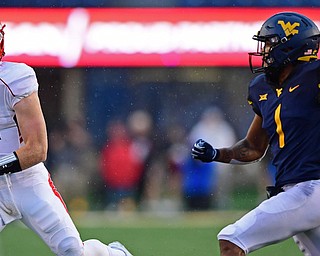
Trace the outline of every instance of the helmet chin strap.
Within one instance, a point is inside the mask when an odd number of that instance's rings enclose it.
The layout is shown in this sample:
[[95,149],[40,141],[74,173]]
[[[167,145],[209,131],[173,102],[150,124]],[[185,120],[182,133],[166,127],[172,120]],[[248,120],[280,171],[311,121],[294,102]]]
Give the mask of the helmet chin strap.
[[279,85],[279,82],[280,76],[285,67],[291,64],[295,65],[299,60],[301,58],[300,54],[302,49],[307,46],[306,45],[305,43],[304,45],[296,49],[288,56],[277,65],[265,68],[265,72],[268,82],[273,83],[271,84]]
[[275,85],[276,87],[279,86],[279,81],[280,75],[282,72],[283,68],[284,67],[280,68],[268,67],[270,68],[266,68],[265,72],[266,76],[268,82]]

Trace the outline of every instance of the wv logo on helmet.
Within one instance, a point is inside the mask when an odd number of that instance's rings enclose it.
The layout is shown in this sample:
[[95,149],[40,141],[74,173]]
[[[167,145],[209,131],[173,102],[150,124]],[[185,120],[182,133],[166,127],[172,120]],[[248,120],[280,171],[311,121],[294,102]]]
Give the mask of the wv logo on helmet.
[[281,26],[284,31],[286,36],[298,34],[299,33],[298,29],[295,28],[301,25],[299,24],[301,23],[296,22],[292,24],[289,22],[285,23],[283,20],[279,20],[278,22],[279,26],[280,24]]

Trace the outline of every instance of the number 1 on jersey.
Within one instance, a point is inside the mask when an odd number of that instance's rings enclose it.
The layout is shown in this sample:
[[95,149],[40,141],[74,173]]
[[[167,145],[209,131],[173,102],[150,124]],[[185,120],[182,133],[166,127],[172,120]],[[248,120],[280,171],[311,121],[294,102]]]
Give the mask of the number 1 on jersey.
[[279,104],[275,111],[274,120],[275,118],[276,127],[276,131],[279,137],[279,147],[282,148],[284,147],[285,143],[284,137],[284,133],[282,127],[282,125],[280,117],[281,108],[281,104]]

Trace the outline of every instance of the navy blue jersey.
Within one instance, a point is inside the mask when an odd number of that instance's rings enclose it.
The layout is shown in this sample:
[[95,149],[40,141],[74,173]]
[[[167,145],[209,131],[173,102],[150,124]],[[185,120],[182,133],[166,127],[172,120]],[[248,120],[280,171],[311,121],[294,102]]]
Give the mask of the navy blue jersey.
[[266,80],[265,74],[258,75],[250,84],[249,89],[248,100],[256,114],[262,117],[263,121],[262,126],[267,132],[269,136],[269,142],[273,157],[273,164],[277,167],[276,178],[276,186],[281,186],[292,183],[315,179],[320,179],[320,61],[316,61],[298,64],[282,86],[282,89],[278,89],[271,86]]

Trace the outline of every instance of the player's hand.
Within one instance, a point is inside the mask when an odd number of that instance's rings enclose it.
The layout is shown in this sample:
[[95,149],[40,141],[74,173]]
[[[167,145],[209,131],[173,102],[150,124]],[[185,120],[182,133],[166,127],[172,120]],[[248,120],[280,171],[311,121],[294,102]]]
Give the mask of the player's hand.
[[210,162],[214,161],[217,156],[218,151],[211,146],[210,144],[205,141],[201,139],[200,139],[196,141],[191,151],[191,156],[195,159],[201,160],[203,162]]

